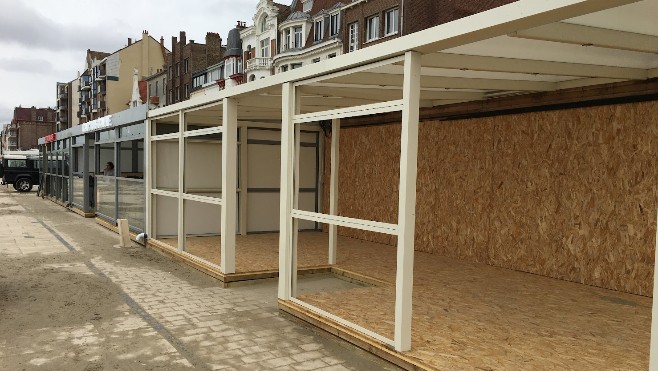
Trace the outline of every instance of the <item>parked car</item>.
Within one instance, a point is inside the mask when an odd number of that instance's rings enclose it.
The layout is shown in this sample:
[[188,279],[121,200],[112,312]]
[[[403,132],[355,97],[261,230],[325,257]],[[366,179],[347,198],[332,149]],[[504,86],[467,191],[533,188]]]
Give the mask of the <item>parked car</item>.
[[1,184],[11,184],[18,192],[28,192],[32,190],[33,186],[39,184],[39,167],[40,155],[29,152],[27,153],[13,153],[3,154],[0,158],[0,170]]

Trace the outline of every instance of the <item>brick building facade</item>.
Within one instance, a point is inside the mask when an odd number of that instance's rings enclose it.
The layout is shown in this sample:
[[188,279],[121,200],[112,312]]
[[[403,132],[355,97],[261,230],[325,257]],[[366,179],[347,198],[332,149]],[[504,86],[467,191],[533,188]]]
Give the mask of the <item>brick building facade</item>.
[[15,107],[14,114],[11,123],[6,126],[3,132],[3,137],[7,137],[4,141],[6,144],[5,150],[27,150],[37,148],[38,139],[56,131],[56,111],[50,108],[37,108],[33,107],[29,108]]
[[355,1],[343,7],[343,52],[347,53],[369,46],[381,43],[400,36],[410,34],[461,18],[514,2],[517,0],[416,0],[412,2],[406,2],[399,0],[371,0],[367,1]]
[[188,99],[192,88],[192,76],[194,72],[205,69],[209,66],[219,63],[222,59],[223,55],[221,43],[222,39],[218,33],[210,32],[206,33],[206,44],[195,43],[192,39],[188,44],[185,32],[180,31],[180,38],[172,37],[172,42],[171,53],[168,54],[166,63],[167,77],[167,94],[166,98],[167,104],[173,104]]

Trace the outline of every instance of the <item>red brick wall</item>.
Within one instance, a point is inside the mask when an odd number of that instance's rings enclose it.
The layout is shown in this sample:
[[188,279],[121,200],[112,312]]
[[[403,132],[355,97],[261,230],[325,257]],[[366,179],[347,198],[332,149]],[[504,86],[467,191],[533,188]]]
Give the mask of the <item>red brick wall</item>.
[[517,1],[515,0],[439,0],[415,0],[411,2],[405,2],[404,11],[404,19],[403,30],[404,34],[408,34],[419,31],[458,19]]

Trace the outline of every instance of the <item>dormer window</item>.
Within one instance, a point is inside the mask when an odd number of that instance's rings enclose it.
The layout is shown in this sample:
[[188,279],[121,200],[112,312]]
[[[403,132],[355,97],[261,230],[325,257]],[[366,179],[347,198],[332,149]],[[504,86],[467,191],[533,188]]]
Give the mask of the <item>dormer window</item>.
[[330,15],[330,21],[329,19],[330,27],[329,26],[330,33],[329,37],[333,37],[338,35],[340,24],[340,13],[337,13]]
[[303,12],[310,12],[313,6],[313,0],[305,0],[307,1],[303,1]]
[[262,20],[260,26],[260,30],[261,32],[265,32],[267,29],[267,15],[265,15]]
[[324,18],[320,18],[314,22],[315,33],[314,36],[314,41],[320,41],[323,39],[324,23]]

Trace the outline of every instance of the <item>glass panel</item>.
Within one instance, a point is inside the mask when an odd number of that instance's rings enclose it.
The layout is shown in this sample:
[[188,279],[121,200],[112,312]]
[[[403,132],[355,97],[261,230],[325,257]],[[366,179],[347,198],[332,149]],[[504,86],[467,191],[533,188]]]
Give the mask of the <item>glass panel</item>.
[[221,198],[222,168],[222,144],[221,139],[218,134],[211,134],[209,135],[185,138],[185,149],[186,153],[185,160],[185,192],[189,194],[194,194],[208,197]]
[[61,177],[61,185],[62,183],[61,190],[61,201],[66,202],[70,201],[69,200],[69,178],[67,177]]
[[155,233],[155,239],[165,243],[177,249],[178,243],[178,199],[170,197],[157,195],[153,195],[153,218]]
[[71,202],[83,208],[84,196],[84,180],[81,174],[77,174],[72,176],[73,188],[73,193],[71,198]]
[[177,138],[176,140],[154,141],[153,144],[153,150],[155,154],[154,158],[152,158],[152,168],[156,170],[154,188],[169,191],[178,191],[179,169],[178,170],[179,158],[178,159],[179,144]]
[[189,131],[212,127],[222,126],[222,105],[217,105],[185,113],[185,130]]
[[96,172],[96,174],[108,176],[115,176],[115,167],[114,160],[115,162],[114,153],[114,143],[110,143],[108,144],[99,144],[99,167]]
[[179,132],[179,118],[178,114],[169,116],[151,121],[151,135],[159,135],[170,134]]
[[115,129],[112,129],[104,131],[98,133],[98,140],[100,141],[104,141],[115,140],[116,138],[116,134]]
[[211,263],[218,265],[220,264],[220,249],[221,217],[221,206],[217,205],[193,201],[185,200],[184,203],[185,207],[184,211],[185,223],[185,251]]
[[120,143],[121,154],[120,157],[120,172],[116,175],[124,178],[143,179],[143,160],[144,156],[143,139],[126,141]]
[[145,185],[143,181],[139,180],[118,179],[118,189],[119,193],[118,210],[119,219],[127,219],[130,226],[143,231],[145,227],[144,217],[145,213]]
[[115,218],[115,179],[112,177],[101,176],[99,174],[96,178],[96,202],[97,212],[113,219]]

